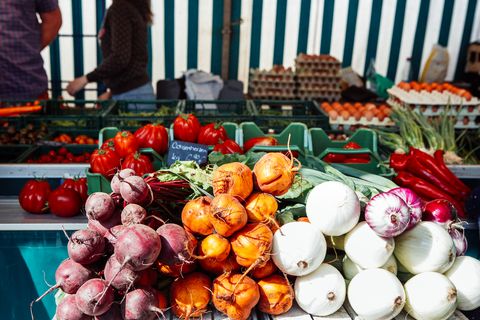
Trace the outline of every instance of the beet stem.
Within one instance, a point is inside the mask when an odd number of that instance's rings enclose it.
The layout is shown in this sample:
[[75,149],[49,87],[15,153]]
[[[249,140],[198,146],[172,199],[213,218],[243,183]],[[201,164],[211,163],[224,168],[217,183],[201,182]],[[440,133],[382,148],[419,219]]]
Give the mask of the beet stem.
[[68,240],[69,241],[71,241],[71,239],[67,233],[63,225],[62,226],[62,230],[64,234]]
[[51,287],[40,296],[36,299],[31,302],[30,305],[30,312],[32,320],[34,320],[33,307],[34,303],[38,302],[42,299],[47,295],[53,291],[59,288],[60,286],[60,284],[57,284]]

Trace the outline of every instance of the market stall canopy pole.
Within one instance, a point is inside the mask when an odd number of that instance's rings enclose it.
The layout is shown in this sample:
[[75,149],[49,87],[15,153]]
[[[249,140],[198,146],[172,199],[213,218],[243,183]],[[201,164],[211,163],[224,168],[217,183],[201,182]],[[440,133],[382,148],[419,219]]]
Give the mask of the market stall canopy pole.
[[222,62],[221,75],[224,80],[227,80],[229,76],[229,63],[230,51],[231,29],[231,0],[224,0],[223,22],[222,37],[223,41],[222,42]]

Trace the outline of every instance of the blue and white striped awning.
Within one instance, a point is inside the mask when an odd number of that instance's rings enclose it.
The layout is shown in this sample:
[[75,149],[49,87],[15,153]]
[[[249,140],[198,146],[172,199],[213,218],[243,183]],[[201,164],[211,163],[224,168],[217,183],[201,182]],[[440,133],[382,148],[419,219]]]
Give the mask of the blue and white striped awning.
[[[447,79],[452,79],[463,70],[466,46],[471,42],[480,38],[480,7],[477,0],[232,0],[232,38],[230,50],[229,76],[246,82],[249,68],[269,68],[274,64],[293,66],[295,57],[299,52],[331,54],[342,61],[344,66],[350,66],[362,75],[371,61],[375,59],[378,72],[398,81],[407,57],[412,57],[413,74],[418,75],[428,56],[433,44],[438,43],[447,47],[450,55],[450,62]],[[223,0],[152,0],[154,23],[151,28],[149,47],[151,54],[149,69],[153,82],[161,79],[178,77],[188,68],[197,68],[217,74],[221,72],[223,11]],[[57,93],[70,80],[93,69],[101,58],[97,45],[96,35],[106,9],[112,1],[100,0],[59,0],[64,19],[60,39],[43,52],[46,68],[52,80],[52,87]],[[96,92],[87,92],[87,98],[95,98]],[[90,84],[87,88],[96,89],[96,84]]]

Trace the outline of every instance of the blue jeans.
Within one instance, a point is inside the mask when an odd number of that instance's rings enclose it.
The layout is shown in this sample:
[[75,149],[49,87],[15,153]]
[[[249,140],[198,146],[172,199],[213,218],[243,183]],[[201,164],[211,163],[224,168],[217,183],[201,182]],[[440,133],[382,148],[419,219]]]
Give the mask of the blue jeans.
[[123,93],[115,95],[112,95],[112,100],[130,100],[136,103],[129,103],[127,107],[128,111],[156,111],[156,105],[151,103],[147,104],[143,103],[138,103],[137,100],[143,100],[151,102],[155,100],[155,96],[153,90],[152,84],[149,82],[144,85]]

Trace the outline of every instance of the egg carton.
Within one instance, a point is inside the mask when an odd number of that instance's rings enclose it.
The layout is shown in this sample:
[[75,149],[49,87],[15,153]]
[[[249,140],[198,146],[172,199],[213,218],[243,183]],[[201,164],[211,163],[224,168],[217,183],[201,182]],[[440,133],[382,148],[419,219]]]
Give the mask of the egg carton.
[[338,91],[339,87],[340,86],[336,83],[316,83],[313,82],[309,83],[303,83],[298,86],[299,91],[307,92],[310,91],[316,92],[314,91]]
[[448,106],[446,105],[455,106],[476,106],[480,105],[480,100],[476,97],[471,98],[473,99],[467,100],[460,96],[454,94],[450,92],[446,91],[441,92],[437,91],[428,92],[423,90],[419,92],[415,91],[406,91],[396,86],[387,90],[390,99],[397,101],[409,107],[412,105],[427,105]]
[[[390,98],[387,102],[388,104],[411,109],[417,111],[426,116],[441,116],[445,111],[448,107],[443,105],[429,105],[421,104],[423,105],[413,104],[405,104],[398,101]],[[480,116],[480,105],[451,105],[450,108],[449,115],[456,116]]]
[[250,82],[249,85],[250,87],[255,88],[275,88],[273,89],[282,88],[294,88],[296,87],[296,83],[294,82],[281,82],[273,81],[271,82]]
[[296,73],[297,77],[311,76],[322,77],[339,77],[340,73],[340,69],[330,69],[310,68],[306,68],[297,66],[296,69]]
[[296,96],[295,95],[291,96],[293,95],[251,95],[252,99],[265,100],[295,100],[296,98]]
[[328,82],[340,81],[342,79],[341,78],[339,74],[322,73],[309,72],[305,72],[307,73],[298,73],[296,79],[296,81],[302,82],[307,81]]
[[296,92],[296,88],[268,88],[254,87],[256,88],[249,87],[249,93],[253,95],[267,95],[271,96],[272,95],[291,96],[295,96]]
[[370,120],[369,120],[365,117],[361,117],[358,121],[355,117],[351,116],[345,120],[342,116],[338,115],[336,119],[329,118],[330,125],[331,124],[356,125],[361,125],[370,126],[368,125],[377,126],[394,126],[395,124],[392,120],[391,118],[387,117],[380,121],[378,117],[374,117]]
[[286,71],[281,71],[281,72],[274,70],[268,70],[270,71],[255,69],[250,69],[249,78],[249,79],[253,80],[262,81],[285,81],[289,82],[291,81],[295,81],[295,74],[294,72],[290,70]]
[[310,93],[298,93],[297,96],[300,100],[319,100],[332,102],[340,100],[341,96],[339,93],[333,92],[326,92],[326,93],[319,94],[321,93],[314,94]]

